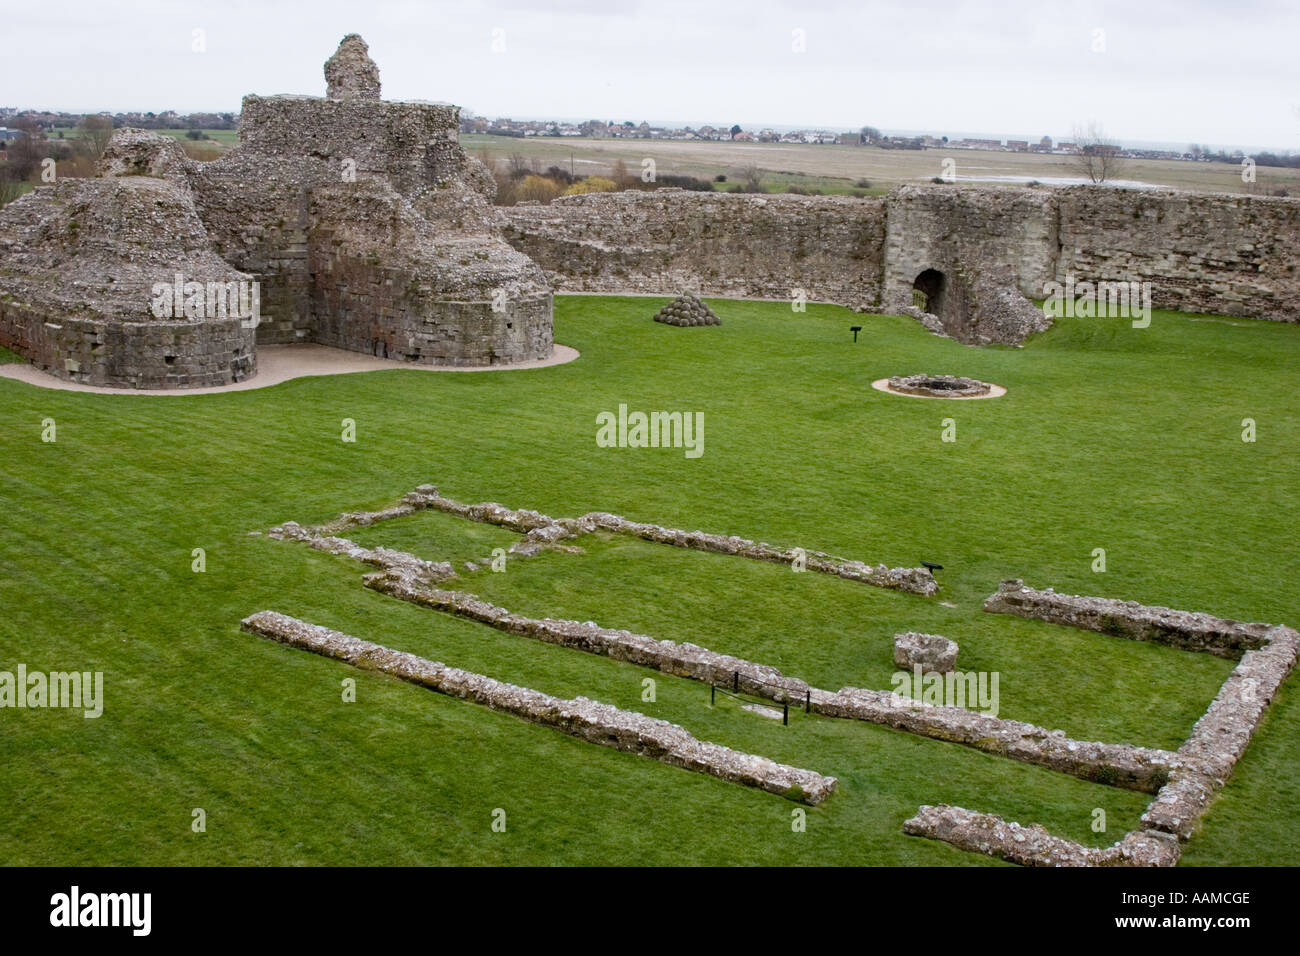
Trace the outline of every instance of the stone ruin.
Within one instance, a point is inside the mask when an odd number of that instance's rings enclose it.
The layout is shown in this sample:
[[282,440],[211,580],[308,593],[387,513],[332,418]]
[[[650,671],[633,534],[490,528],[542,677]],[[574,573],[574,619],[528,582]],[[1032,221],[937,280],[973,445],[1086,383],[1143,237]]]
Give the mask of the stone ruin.
[[[638,665],[675,676],[732,687],[779,704],[800,704],[810,715],[867,722],[968,747],[1097,783],[1155,795],[1135,828],[1109,847],[1088,847],[1031,825],[951,805],[922,805],[902,830],[1026,866],[1169,866],[1178,863],[1182,847],[1231,774],[1300,655],[1300,632],[1285,626],[1246,622],[1111,599],[1065,595],[1028,588],[1019,580],[1005,580],[983,609],[1234,658],[1239,662],[1178,751],[1070,738],[1063,732],[950,704],[931,703],[887,691],[848,687],[832,692],[754,661],[586,621],[526,617],[464,591],[444,590],[442,583],[457,576],[449,564],[382,547],[371,549],[335,535],[345,530],[409,516],[427,508],[506,528],[524,537],[510,553],[527,555],[579,535],[608,530],[676,546],[771,561],[787,561],[791,556],[743,539],[661,528],[594,511],[574,520],[490,503],[467,505],[441,496],[435,486],[423,485],[381,511],[350,511],[317,528],[288,522],[267,532],[273,539],[299,542],[322,552],[348,556],[378,570],[363,577],[364,586],[414,605],[473,621],[506,633]],[[833,779],[680,736],[680,728],[584,700],[561,701],[264,611],[243,623],[245,628],[282,642],[369,667],[612,746],[815,803],[836,784]],[[895,637],[895,664],[954,676],[958,646],[942,636],[908,632]],[[832,561],[815,569],[886,587],[901,584],[860,575],[861,562]],[[794,775],[801,775],[798,791],[789,789]]]
[[992,386],[988,383],[969,378],[946,375],[933,376],[925,374],[900,377],[891,377],[888,381],[889,388],[895,392],[941,398],[968,398],[986,396],[992,391]]
[[[255,375],[257,345],[314,342],[420,364],[482,366],[546,358],[552,350],[551,291],[673,295],[685,287],[710,295],[833,302],[863,312],[912,315],[933,332],[971,345],[1018,344],[1052,323],[1033,301],[1071,280],[1146,286],[1152,308],[1294,322],[1300,314],[1300,199],[1079,186],[1060,189],[905,184],[883,197],[744,195],[664,189],[569,196],[547,204],[494,207],[492,175],[458,145],[459,108],[443,104],[382,101],[379,73],[362,38],[352,33],[326,63],[327,97],[247,95],[242,104],[239,145],[216,162],[194,163],[170,137],[127,128],[116,132],[96,178],[45,185],[0,210],[0,342],[57,376],[91,384],[147,388],[223,385]],[[243,291],[253,282],[261,288],[254,320],[228,306],[222,288]],[[180,282],[185,308],[155,311],[153,288]]]
[[35,190],[0,210],[0,343],[60,378],[96,385],[141,388],[201,387],[234,383],[255,374],[257,345],[313,342],[422,365],[487,366],[543,359],[552,353],[552,296],[547,278],[536,264],[503,241],[491,174],[458,145],[459,108],[445,104],[381,101],[379,75],[363,40],[353,33],[325,64],[328,96],[245,96],[237,147],[214,162],[194,162],[171,137],[135,129],[116,130],[94,179],[67,179]]
[[943,636],[914,632],[906,632],[895,636],[893,644],[893,659],[896,666],[908,669],[919,666],[923,673],[947,673],[954,670],[959,648],[957,643]]
[[675,766],[759,789],[814,806],[825,800],[838,786],[835,778],[695,738],[679,725],[581,697],[562,699],[367,641],[272,611],[260,611],[241,622],[242,631],[381,673],[578,737],[588,742],[647,757]]
[[663,189],[566,196],[547,204],[503,208],[508,242],[541,264],[558,292],[674,294],[683,287],[707,295],[830,302],[862,312],[912,315],[933,332],[970,345],[1018,344],[1052,323],[1033,300],[1046,298],[1050,283],[1066,285],[1072,277],[1094,283],[1148,283],[1152,308],[1291,322],[1300,319],[1300,199],[1085,186],[1060,188],[918,184],[901,186],[882,197],[751,195]]
[[721,324],[720,318],[701,300],[693,294],[685,293],[663,308],[654,317],[654,321],[679,327],[717,325]]

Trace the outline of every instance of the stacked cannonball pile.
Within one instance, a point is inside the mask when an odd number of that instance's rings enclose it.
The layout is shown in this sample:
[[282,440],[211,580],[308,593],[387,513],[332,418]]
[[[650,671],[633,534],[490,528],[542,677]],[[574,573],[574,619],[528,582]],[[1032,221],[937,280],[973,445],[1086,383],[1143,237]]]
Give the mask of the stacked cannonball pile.
[[677,326],[692,326],[721,325],[721,320],[711,309],[696,296],[688,293],[678,297],[654,316],[654,321]]

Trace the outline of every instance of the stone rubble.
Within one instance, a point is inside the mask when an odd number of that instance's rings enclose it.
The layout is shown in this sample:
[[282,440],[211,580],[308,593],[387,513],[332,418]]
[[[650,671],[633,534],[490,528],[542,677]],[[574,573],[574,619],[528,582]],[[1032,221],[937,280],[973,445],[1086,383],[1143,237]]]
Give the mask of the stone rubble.
[[954,670],[959,649],[957,643],[943,636],[914,632],[907,632],[895,635],[893,660],[898,667],[911,670],[915,664],[921,667],[923,673],[947,673]]
[[525,534],[525,540],[514,545],[510,550],[521,555],[533,554],[560,541],[599,531],[635,536],[653,542],[789,565],[802,556],[806,569],[872,585],[927,596],[936,594],[939,586],[927,568],[890,568],[884,564],[872,566],[860,561],[840,558],[820,552],[778,548],[739,537],[667,528],[648,523],[634,522],[620,516],[603,512],[590,512],[578,518],[553,518],[535,511],[514,511],[496,503],[467,505],[442,497],[434,485],[422,485],[402,498],[402,504],[435,509],[477,521],[498,525]]
[[591,742],[761,790],[816,806],[835,790],[837,779],[697,739],[679,725],[584,698],[562,699],[379,645],[272,611],[261,611],[240,622],[243,631],[338,660],[363,669],[379,671],[450,696],[461,698]]
[[399,573],[421,583],[435,584],[457,576],[449,562],[429,562],[406,552],[381,547],[369,549],[347,539],[334,536],[322,536],[314,530],[304,528],[295,522],[290,521],[269,530],[266,536],[279,540],[288,540],[301,542],[316,550],[349,557],[387,572]]
[[1119,842],[1107,848],[1091,848],[1051,834],[1041,825],[1025,825],[1006,821],[998,815],[975,812],[949,805],[924,806],[903,827],[905,833],[943,841],[967,851],[982,853],[1024,866],[1057,867],[1127,866],[1166,867],[1176,865],[1181,852],[1178,843],[1165,834],[1149,831],[1131,831]]
[[1273,624],[1245,623],[1204,614],[1105,598],[1058,594],[1051,589],[1037,590],[1027,587],[1019,578],[1001,581],[998,591],[985,601],[984,610],[993,613],[1005,613],[1142,641],[1148,641],[1235,659],[1245,651],[1264,647]]
[[1173,773],[1142,817],[1143,824],[1149,828],[1174,834],[1184,841],[1191,836],[1204,812],[1225,784],[1236,764],[1244,754],[1270,703],[1295,666],[1300,645],[1300,633],[1290,627],[1274,627],[1267,632],[1265,647],[1246,651],[1178,753],[1188,766]]

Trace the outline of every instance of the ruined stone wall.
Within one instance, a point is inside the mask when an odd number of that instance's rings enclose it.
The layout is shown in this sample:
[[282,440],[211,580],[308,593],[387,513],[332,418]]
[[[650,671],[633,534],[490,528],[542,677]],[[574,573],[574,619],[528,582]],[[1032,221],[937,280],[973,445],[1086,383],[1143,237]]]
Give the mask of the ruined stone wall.
[[[349,34],[326,64],[327,96],[245,97],[238,147],[214,162],[196,164],[170,137],[135,129],[116,130],[98,167],[99,177],[43,187],[0,211],[0,341],[55,374],[94,384],[146,388],[222,385],[255,374],[254,346],[310,341],[421,364],[483,367],[544,359],[552,353],[551,291],[542,270],[500,238],[501,218],[489,201],[496,188],[484,166],[468,156],[458,143],[459,108],[445,104],[381,101],[379,74],[360,36]],[[154,288],[204,281],[258,288],[257,305],[232,323],[214,293],[208,310],[186,302],[187,324],[150,299]]]
[[793,289],[803,289],[809,301],[828,301],[866,308],[878,302],[884,237],[884,202],[879,199],[823,197],[735,195],[664,189],[563,197],[547,205],[504,207],[507,240],[543,267],[554,286],[562,291],[635,292],[675,295],[685,289],[707,295],[791,299]]
[[437,296],[411,271],[389,266],[380,259],[360,258],[329,251],[328,243],[313,246],[313,273],[331,275],[331,283],[318,283],[313,301],[316,318],[313,341],[326,345],[414,363],[453,366],[477,366],[507,364],[547,358],[553,350],[551,296],[507,300],[498,312],[486,301],[453,302]]
[[[1085,187],[1059,189],[917,185],[900,187],[884,199],[706,194],[676,190],[594,194],[505,208],[508,241],[540,263],[560,291],[677,293],[685,288],[716,295],[788,298],[792,287],[803,287],[811,297],[863,310],[908,313],[916,279],[929,268],[944,274],[946,293],[933,330],[966,341],[983,342],[1015,337],[973,332],[985,312],[1024,308],[997,301],[988,284],[1040,300],[1049,281],[1151,281],[1154,307],[1288,321],[1300,320],[1300,200]],[[1034,331],[1023,314],[1010,320],[1015,332]]]
[[[950,186],[904,186],[891,193],[887,202],[887,223],[882,308],[893,313],[912,305],[913,282],[927,269],[939,270],[952,282],[972,287],[980,270],[1002,265],[1011,269],[1013,285],[1024,295],[1041,296],[1042,284],[1052,276],[1057,244],[1056,214],[1051,191],[1028,189],[984,189]],[[949,291],[954,304],[964,298],[957,288]]]
[[257,344],[291,344],[313,340],[312,281],[308,259],[309,196],[304,188],[267,177],[264,166],[245,157],[232,157],[200,167],[193,176],[195,203],[208,228],[214,249],[227,261],[258,278],[260,287],[260,320],[256,333]]
[[0,301],[0,345],[27,357],[36,367],[63,379],[89,385],[131,388],[171,388],[221,386],[244,380],[255,373],[254,331],[242,327],[239,319],[122,322],[74,316],[63,317],[18,303]]
[[1057,191],[1060,251],[1056,280],[1063,283],[1067,274],[1091,281],[1150,281],[1154,308],[1296,322],[1300,315],[1300,199],[1268,198],[1165,192],[1100,190],[1082,187]]
[[240,622],[244,631],[362,668],[374,670],[544,726],[548,726],[584,740],[759,789],[815,806],[836,790],[837,779],[698,739],[679,725],[584,698],[563,699],[379,645],[271,611],[262,611]]
[[458,137],[459,107],[443,104],[354,99],[342,100],[305,96],[247,96],[243,99],[240,117],[240,147],[257,153],[278,156],[306,155],[335,162],[341,172],[343,162],[351,159],[354,173],[384,176],[405,194],[415,192],[427,185],[440,183],[457,175],[460,167]]
[[1060,594],[1053,589],[1039,590],[1027,587],[1018,578],[1001,581],[998,591],[985,600],[984,610],[991,613],[1004,613],[1141,641],[1157,643],[1239,660],[1245,651],[1265,647],[1275,626],[1263,623],[1245,623],[1197,612],[1190,612],[1114,599]]
[[[223,310],[210,318],[153,315],[154,286],[176,282],[223,283],[251,280],[214,253],[178,165],[158,177],[129,174],[93,179],[68,179],[38,189],[6,206],[0,218],[0,344],[29,359],[35,366],[61,378],[89,385],[135,388],[220,386],[243,380],[255,373],[254,331]],[[128,142],[136,131],[121,131]]]

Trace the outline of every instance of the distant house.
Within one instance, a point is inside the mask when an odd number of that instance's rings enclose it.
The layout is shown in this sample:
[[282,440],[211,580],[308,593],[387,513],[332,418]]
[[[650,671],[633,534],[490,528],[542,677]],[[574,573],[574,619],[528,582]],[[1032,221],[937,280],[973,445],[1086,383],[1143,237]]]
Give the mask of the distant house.
[[0,127],[0,140],[9,140],[16,139],[21,135],[21,131],[5,127]]

